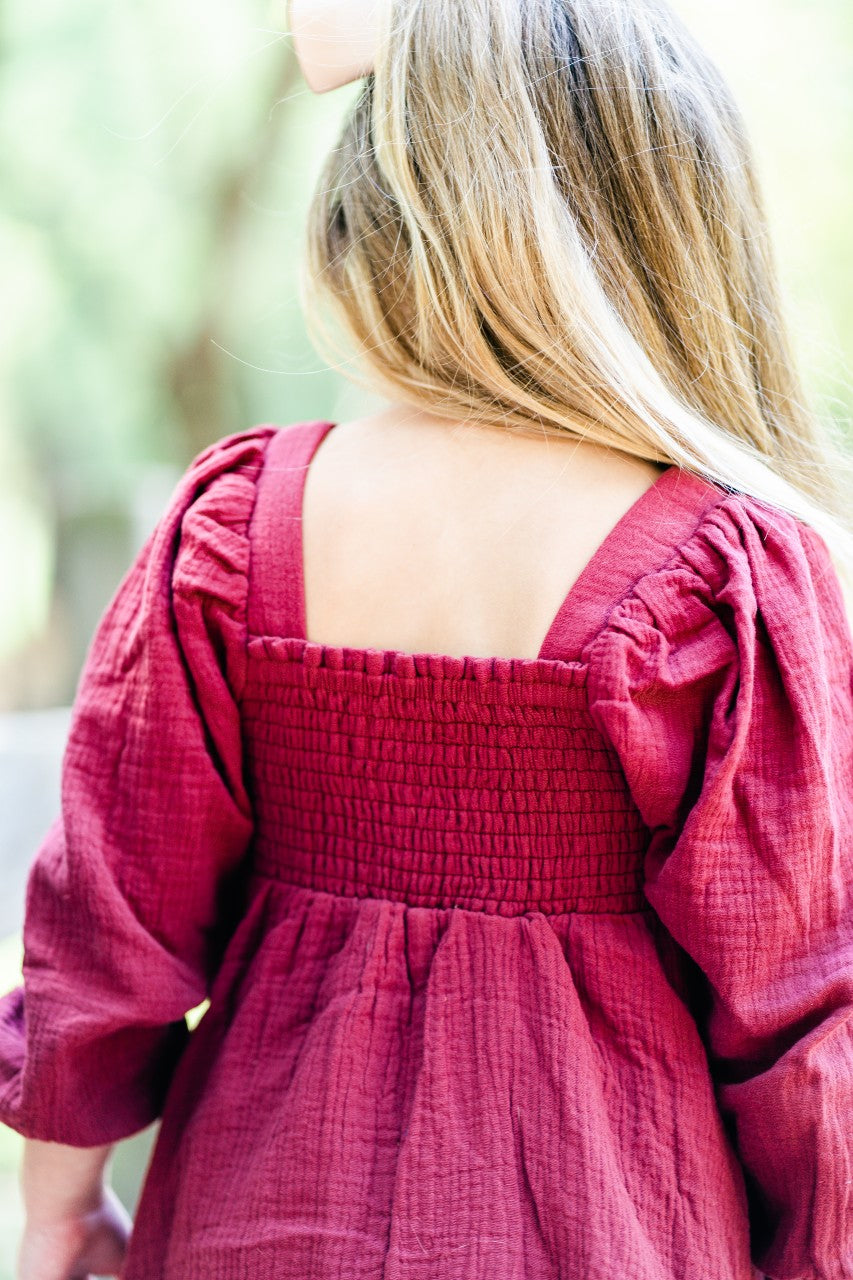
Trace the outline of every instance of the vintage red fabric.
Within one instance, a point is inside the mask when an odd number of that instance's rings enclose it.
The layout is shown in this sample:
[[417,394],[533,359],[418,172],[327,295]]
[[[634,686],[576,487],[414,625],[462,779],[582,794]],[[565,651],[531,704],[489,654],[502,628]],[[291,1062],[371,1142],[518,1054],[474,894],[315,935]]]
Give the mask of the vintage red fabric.
[[[104,616],[81,679],[64,763],[62,812],[34,860],[27,890],[24,983],[0,1004],[0,1119],[25,1135],[84,1146],[121,1139],[163,1116],[124,1272],[126,1280],[746,1280],[850,1280],[853,1268],[853,643],[826,544],[792,516],[670,466],[611,531],[568,594],[536,660],[420,654],[328,646],[306,640],[300,517],[305,471],[330,422],[259,427],[215,444],[196,460]],[[210,1007],[190,1034],[183,1015],[209,995]]]

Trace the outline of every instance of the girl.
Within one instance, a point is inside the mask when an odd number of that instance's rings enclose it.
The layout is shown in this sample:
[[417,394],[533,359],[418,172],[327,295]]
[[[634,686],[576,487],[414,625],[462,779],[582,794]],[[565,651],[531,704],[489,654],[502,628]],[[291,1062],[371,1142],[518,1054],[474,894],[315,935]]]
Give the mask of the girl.
[[[95,1271],[140,1280],[702,1280],[850,1280],[853,1269],[853,640],[842,583],[851,555],[840,446],[807,412],[783,326],[764,217],[744,128],[723,80],[662,0],[391,0],[379,8],[294,6],[296,48],[317,90],[365,77],[318,187],[310,217],[307,302],[326,298],[389,408],[356,422],[262,426],[216,443],[196,459],[100,623],[81,679],[64,764],[62,813],[33,862],[27,894],[24,982],[0,1008],[0,1118],[27,1137],[19,1280],[70,1280]],[[110,1146],[162,1118],[132,1231],[107,1182]],[[211,1004],[191,1035],[184,1016],[207,997]]]

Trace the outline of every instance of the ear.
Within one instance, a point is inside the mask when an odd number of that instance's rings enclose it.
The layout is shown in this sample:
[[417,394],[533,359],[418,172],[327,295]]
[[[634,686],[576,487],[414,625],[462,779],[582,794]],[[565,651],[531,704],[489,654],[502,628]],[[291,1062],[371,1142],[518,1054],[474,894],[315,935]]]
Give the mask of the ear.
[[316,93],[323,93],[358,79],[372,72],[378,34],[380,5],[390,0],[290,0],[289,11],[290,32],[301,71],[310,89]]

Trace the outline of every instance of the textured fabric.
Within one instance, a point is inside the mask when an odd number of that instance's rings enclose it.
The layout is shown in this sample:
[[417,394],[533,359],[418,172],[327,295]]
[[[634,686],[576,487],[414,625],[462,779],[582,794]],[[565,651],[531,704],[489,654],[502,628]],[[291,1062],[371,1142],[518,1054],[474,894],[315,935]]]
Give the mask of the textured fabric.
[[[62,813],[35,858],[28,882],[23,985],[0,1001],[0,1119],[26,1135],[83,1146],[121,1139],[163,1116],[123,1273],[128,1280],[691,1280],[852,1280],[853,1266],[853,647],[838,582],[823,540],[791,517],[670,466],[612,530],[568,593],[536,660],[418,654],[328,646],[306,640],[300,516],[306,466],[332,424],[313,421],[230,436],[198,457],[105,614],[81,678],[64,765]],[[210,1007],[190,1034],[183,1015],[209,995]]]

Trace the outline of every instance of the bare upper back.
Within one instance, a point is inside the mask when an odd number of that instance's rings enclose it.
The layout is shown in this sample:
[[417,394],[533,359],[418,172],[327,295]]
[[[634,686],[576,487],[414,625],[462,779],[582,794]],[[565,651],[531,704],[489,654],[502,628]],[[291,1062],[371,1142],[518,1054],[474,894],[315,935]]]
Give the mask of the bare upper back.
[[663,467],[597,446],[510,435],[497,429],[450,423],[395,407],[386,412],[333,426],[317,449],[306,476],[303,509],[303,549],[308,639],[325,644],[460,656],[537,657],[552,622],[573,583],[614,525],[660,475]]

